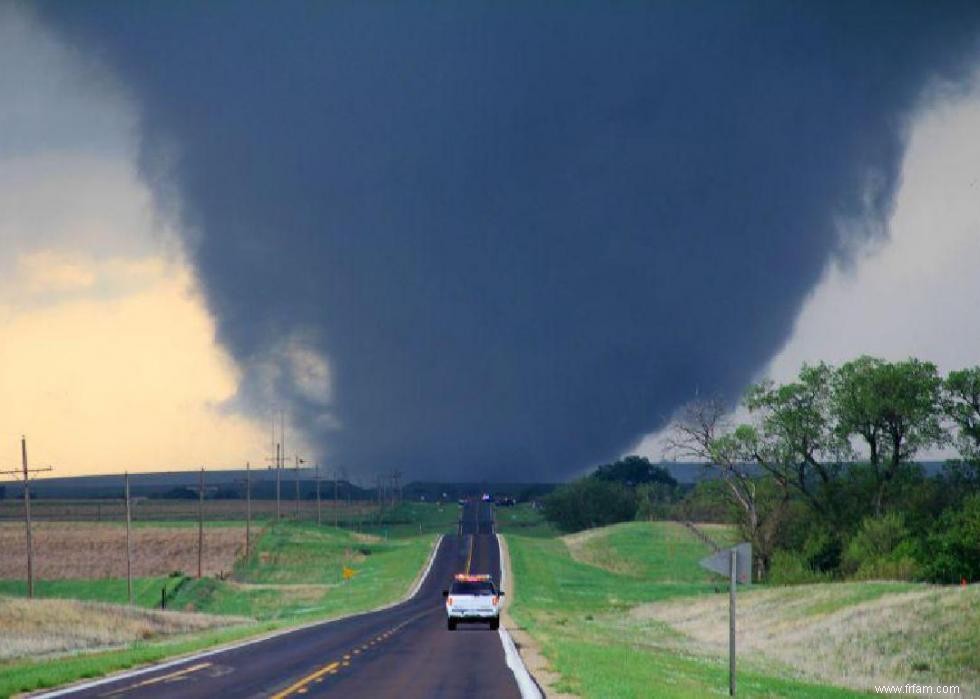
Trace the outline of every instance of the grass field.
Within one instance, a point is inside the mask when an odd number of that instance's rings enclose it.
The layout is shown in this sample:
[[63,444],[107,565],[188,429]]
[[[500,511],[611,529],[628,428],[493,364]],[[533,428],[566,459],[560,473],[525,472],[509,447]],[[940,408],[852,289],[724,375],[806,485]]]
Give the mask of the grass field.
[[[32,500],[32,517],[37,521],[56,521],[122,523],[125,517],[125,505],[122,499],[61,500],[57,499]],[[132,517],[134,523],[151,522],[196,521],[198,517],[198,502],[196,498],[178,499],[133,498]],[[334,501],[323,499],[321,503],[321,517],[324,524],[332,524],[335,516],[342,526],[354,527],[358,521],[366,521],[377,511],[377,504],[372,501],[354,501],[348,504],[345,500]],[[232,520],[243,522],[246,518],[246,502],[242,499],[209,499],[204,502],[204,518],[209,522]],[[283,518],[316,521],[316,501],[302,498],[298,504],[289,497],[291,492],[284,484],[281,514]],[[0,521],[20,522],[23,518],[23,502],[17,499],[0,499]],[[275,501],[252,499],[252,520],[273,520],[275,516]]]
[[551,522],[545,519],[540,509],[536,509],[527,504],[523,503],[512,507],[502,507],[496,508],[496,530],[503,534],[510,534],[528,537],[550,537],[558,535],[558,531]]
[[436,503],[406,501],[382,510],[379,523],[377,512],[363,520],[357,530],[384,538],[401,538],[432,534],[447,534],[456,532],[461,509],[456,502]]
[[[42,598],[72,599],[84,601],[123,604],[128,600],[127,582],[123,577],[97,580],[75,579],[35,581],[35,597]],[[165,589],[169,597],[184,578],[169,576],[148,577],[134,578],[133,584],[134,594],[134,604],[139,607],[150,608],[159,607],[161,602],[161,591]],[[0,584],[0,594],[12,596],[27,596],[26,583],[22,580],[2,580]]]
[[125,606],[59,599],[30,600],[0,596],[0,626],[3,630],[0,640],[0,661],[23,657],[39,657],[58,653],[110,646],[124,646],[137,641],[143,642],[167,636],[211,629],[228,625],[234,621],[227,618],[200,614],[185,614],[139,609]]
[[[780,666],[797,675],[863,691],[877,685],[913,682],[924,685],[958,685],[963,696],[980,696],[980,596],[980,586],[949,587],[883,582],[859,582],[751,589],[741,594],[738,607],[738,644],[746,658],[774,667]],[[656,603],[631,610],[628,626],[641,635],[666,624],[684,636],[677,648],[709,650],[719,655],[727,653],[727,600],[714,596],[699,599]]]
[[[329,616],[365,610],[399,599],[406,593],[429,555],[435,535],[384,540],[374,536],[301,523],[283,523],[267,531],[248,560],[240,562],[231,580],[209,578],[189,581],[174,598],[173,605],[178,609],[247,616],[261,620],[303,617]],[[357,572],[352,580],[344,582],[342,572],[345,566]]]
[[[643,604],[676,600],[680,606],[699,600],[724,600],[728,597],[715,591],[719,581],[698,567],[697,561],[711,551],[680,524],[634,522],[563,539],[508,536],[512,567],[517,584],[511,612],[517,622],[537,640],[547,658],[562,678],[556,689],[586,697],[693,697],[727,693],[727,659],[683,645],[685,635],[664,622],[635,619],[630,613]],[[771,671],[765,664],[743,662],[739,674],[739,693],[745,696],[788,697],[856,697],[853,691],[815,684]]]

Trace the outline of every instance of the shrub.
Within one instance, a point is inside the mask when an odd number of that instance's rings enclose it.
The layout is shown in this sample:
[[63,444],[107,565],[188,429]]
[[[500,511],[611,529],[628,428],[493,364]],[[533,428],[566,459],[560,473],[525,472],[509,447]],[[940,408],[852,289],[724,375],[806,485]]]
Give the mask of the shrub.
[[928,558],[925,563],[927,577],[934,582],[957,583],[964,579],[973,582],[980,581],[980,494],[975,494],[964,500],[962,507],[949,509],[944,512],[933,528],[928,539]]
[[825,582],[831,578],[828,573],[817,571],[810,567],[805,557],[801,554],[794,551],[784,550],[776,550],[772,557],[768,578],[768,582],[775,585],[792,585]]
[[618,483],[603,481],[588,477],[561,486],[543,500],[545,517],[551,521],[560,529],[567,532],[572,532],[634,519],[637,509],[637,503],[635,495],[631,490]]
[[893,553],[900,544],[908,539],[909,533],[901,515],[893,512],[880,517],[868,517],[863,520],[858,530],[850,540],[845,548],[841,563],[842,572],[847,575],[853,575],[863,566],[890,559]]
[[859,529],[849,541],[842,557],[841,568],[843,573],[856,579],[888,579],[911,580],[920,578],[923,572],[917,560],[920,556],[919,548],[906,525],[903,516],[893,512],[880,517],[869,517],[863,520]]
[[829,573],[839,568],[842,554],[842,544],[838,537],[826,529],[816,528],[806,539],[803,546],[803,556],[810,568],[816,571]]

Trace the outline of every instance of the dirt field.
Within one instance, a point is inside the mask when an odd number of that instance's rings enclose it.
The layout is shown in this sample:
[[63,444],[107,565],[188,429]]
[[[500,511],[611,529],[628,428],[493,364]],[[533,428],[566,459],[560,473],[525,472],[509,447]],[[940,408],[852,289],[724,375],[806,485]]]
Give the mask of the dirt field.
[[[34,526],[34,554],[35,574],[38,579],[94,579],[126,576],[125,528],[114,524],[38,522]],[[196,526],[156,527],[141,526],[132,528],[134,577],[165,575],[178,570],[193,574],[197,569],[198,532]],[[245,527],[230,526],[206,527],[204,534],[204,575],[211,575],[231,571],[237,557],[244,553]],[[22,579],[25,574],[25,531],[23,523],[1,522],[0,527],[0,579]]]
[[246,621],[238,618],[174,612],[163,612],[113,605],[82,602],[70,600],[29,600],[0,596],[0,626],[3,630],[0,640],[0,661],[23,657],[34,657],[65,652],[116,646],[140,640],[148,640],[167,635],[203,630]]
[[[32,501],[32,515],[35,520],[105,522],[120,522],[124,520],[125,507],[122,499],[81,500],[58,500],[41,499]],[[196,499],[165,499],[133,498],[133,522],[196,520],[198,516],[198,503]],[[322,521],[329,523],[335,519],[335,506],[339,519],[342,523],[368,517],[378,509],[373,502],[355,501],[349,506],[343,501],[324,500],[321,504]],[[206,500],[204,506],[205,521],[234,520],[244,521],[246,517],[246,504],[244,500]],[[314,521],[316,517],[316,502],[305,498],[299,502],[298,515],[296,502],[288,497],[284,497],[280,507],[283,518]],[[0,521],[23,521],[22,499],[0,499]],[[252,514],[254,520],[275,518],[275,500],[252,500]]]

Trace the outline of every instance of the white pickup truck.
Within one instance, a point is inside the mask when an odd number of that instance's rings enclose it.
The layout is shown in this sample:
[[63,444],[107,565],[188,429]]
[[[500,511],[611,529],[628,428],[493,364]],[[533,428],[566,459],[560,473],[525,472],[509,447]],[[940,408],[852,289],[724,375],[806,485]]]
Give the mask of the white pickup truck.
[[460,574],[455,576],[449,589],[442,592],[446,600],[446,607],[448,620],[447,627],[450,631],[455,630],[458,623],[488,622],[491,630],[499,629],[500,599],[505,593],[496,589],[490,575],[472,575]]

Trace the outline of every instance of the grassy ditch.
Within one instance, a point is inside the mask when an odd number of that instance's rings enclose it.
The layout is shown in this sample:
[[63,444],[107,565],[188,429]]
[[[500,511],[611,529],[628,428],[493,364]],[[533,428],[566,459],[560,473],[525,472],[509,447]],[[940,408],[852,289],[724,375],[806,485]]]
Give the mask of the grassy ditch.
[[[727,693],[727,659],[710,649],[703,649],[665,621],[636,618],[634,611],[652,603],[688,605],[693,601],[710,600],[728,603],[720,580],[702,570],[696,562],[711,551],[680,524],[635,522],[595,530],[563,539],[508,536],[512,567],[517,584],[511,612],[517,623],[530,633],[561,678],[556,690],[588,697],[689,697]],[[739,688],[742,696],[791,697],[838,697],[861,696],[848,689],[824,686],[771,668],[765,659],[740,659]]]
[[[406,593],[429,555],[435,536],[429,536],[384,540],[375,536],[301,523],[283,523],[267,531],[248,559],[240,562],[231,578],[226,580],[211,578],[188,581],[173,598],[172,608],[180,610],[245,616],[261,620],[286,619],[304,619],[353,613],[373,608],[398,599]],[[352,579],[345,580],[342,573],[345,567],[356,572]]]

